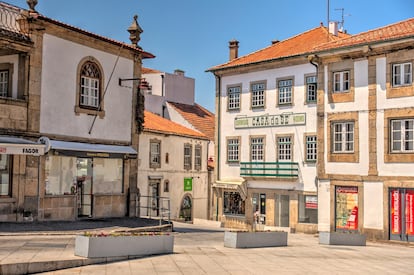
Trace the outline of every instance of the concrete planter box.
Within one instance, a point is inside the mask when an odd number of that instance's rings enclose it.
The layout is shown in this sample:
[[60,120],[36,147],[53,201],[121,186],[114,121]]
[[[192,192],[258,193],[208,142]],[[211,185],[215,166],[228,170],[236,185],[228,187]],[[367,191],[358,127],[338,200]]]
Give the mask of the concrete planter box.
[[362,234],[357,233],[341,232],[319,232],[319,244],[336,245],[361,246],[365,246],[366,244],[366,236]]
[[77,235],[75,242],[75,255],[89,258],[108,257],[131,256],[142,256],[149,255],[173,253],[174,237],[173,235],[147,235],[125,236],[89,236]]
[[224,246],[232,248],[249,248],[268,247],[287,246],[287,242],[288,232],[277,232],[273,231],[263,232],[239,232],[225,231],[224,238]]

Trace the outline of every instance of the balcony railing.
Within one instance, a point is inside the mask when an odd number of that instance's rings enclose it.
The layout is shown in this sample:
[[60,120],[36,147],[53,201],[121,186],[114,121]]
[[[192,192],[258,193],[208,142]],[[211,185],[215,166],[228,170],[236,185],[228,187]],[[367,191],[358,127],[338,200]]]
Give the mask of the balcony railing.
[[0,34],[12,38],[26,41],[30,40],[27,32],[25,30],[28,28],[20,25],[21,24],[27,24],[27,20],[18,20],[23,18],[24,16],[21,14],[20,9],[16,7],[0,1]]
[[254,177],[281,178],[297,178],[299,173],[299,166],[297,162],[240,162],[240,176],[245,177]]

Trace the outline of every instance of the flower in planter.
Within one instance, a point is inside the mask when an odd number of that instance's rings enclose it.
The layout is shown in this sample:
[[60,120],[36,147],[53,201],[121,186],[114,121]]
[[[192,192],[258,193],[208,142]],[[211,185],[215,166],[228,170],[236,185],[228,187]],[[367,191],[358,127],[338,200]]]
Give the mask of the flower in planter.
[[167,236],[171,234],[168,232],[102,232],[104,231],[98,232],[91,232],[85,231],[83,234],[83,236],[90,237],[111,237],[130,236]]

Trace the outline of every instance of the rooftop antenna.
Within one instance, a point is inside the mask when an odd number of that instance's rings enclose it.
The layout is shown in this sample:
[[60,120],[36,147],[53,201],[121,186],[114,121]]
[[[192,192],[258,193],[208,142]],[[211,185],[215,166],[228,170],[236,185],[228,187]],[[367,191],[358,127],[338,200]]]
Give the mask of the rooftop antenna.
[[341,11],[341,21],[339,23],[339,30],[342,32],[344,32],[344,16],[350,16],[350,14],[344,14],[344,8],[338,8],[334,10],[339,11]]

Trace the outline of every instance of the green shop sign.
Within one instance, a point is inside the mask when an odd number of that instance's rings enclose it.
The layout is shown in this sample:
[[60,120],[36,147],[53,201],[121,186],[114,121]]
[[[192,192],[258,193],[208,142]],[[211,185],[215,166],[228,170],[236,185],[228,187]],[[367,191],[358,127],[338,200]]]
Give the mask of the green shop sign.
[[192,178],[184,178],[184,191],[192,191]]
[[235,129],[244,128],[250,128],[273,127],[287,126],[298,125],[306,125],[306,113],[283,113],[285,114],[273,115],[267,115],[269,114],[259,116],[243,117],[236,117],[234,123]]

